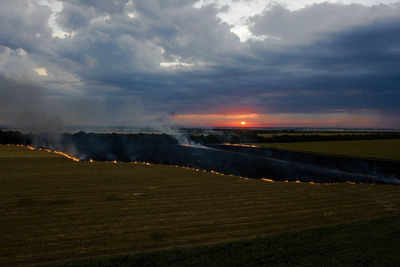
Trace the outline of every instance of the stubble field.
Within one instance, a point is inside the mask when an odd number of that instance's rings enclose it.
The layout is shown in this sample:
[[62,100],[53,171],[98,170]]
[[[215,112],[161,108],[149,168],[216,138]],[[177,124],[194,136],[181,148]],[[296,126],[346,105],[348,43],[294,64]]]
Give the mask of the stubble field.
[[303,142],[281,143],[266,143],[254,144],[254,145],[272,148],[291,150],[301,151],[314,153],[340,155],[367,158],[382,159],[400,161],[400,139],[389,139],[387,140],[357,140],[337,141]]
[[317,227],[334,225],[371,218],[380,218],[399,215],[399,186],[354,184],[322,184],[271,182],[223,175],[171,166],[135,164],[131,163],[75,162],[60,155],[13,146],[0,146],[0,246],[0,265],[9,266],[21,264],[65,263],[71,260],[82,260],[94,257],[114,257],[118,255],[135,254],[158,250],[231,243],[240,244],[240,240],[302,230]]

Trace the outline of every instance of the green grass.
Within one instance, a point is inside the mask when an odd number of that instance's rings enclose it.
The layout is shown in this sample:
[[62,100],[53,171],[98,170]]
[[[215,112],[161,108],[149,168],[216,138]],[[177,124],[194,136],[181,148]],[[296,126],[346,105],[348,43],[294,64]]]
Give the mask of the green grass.
[[253,144],[255,145],[273,148],[301,151],[316,153],[342,155],[358,157],[372,158],[394,160],[400,160],[400,139],[394,139],[392,140],[361,140],[339,141],[308,142],[279,143],[273,143]]
[[23,264],[56,263],[68,260],[136,253],[185,247],[218,244],[291,231],[336,224],[384,216],[395,216],[399,214],[400,200],[400,187],[384,185],[344,184],[319,185],[304,183],[267,182],[260,180],[248,180],[237,177],[216,175],[211,173],[168,166],[154,165],[75,162],[58,155],[42,151],[31,151],[21,147],[0,145],[0,266],[12,266]]

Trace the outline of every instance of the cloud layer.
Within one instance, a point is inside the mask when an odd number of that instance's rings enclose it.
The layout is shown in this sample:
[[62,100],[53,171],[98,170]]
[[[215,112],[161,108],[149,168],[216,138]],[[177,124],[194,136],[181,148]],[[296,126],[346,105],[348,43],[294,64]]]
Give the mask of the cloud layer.
[[[140,125],[153,124],[179,117],[180,114],[218,114],[243,112],[275,115],[290,114],[292,119],[306,120],[314,114],[344,114],[351,119],[349,125],[357,125],[357,119],[366,119],[370,113],[371,121],[362,125],[381,127],[399,127],[400,100],[400,4],[365,6],[357,4],[313,4],[300,9],[289,9],[282,5],[267,5],[263,11],[243,20],[252,37],[243,42],[232,30],[235,26],[221,20],[221,14],[229,11],[229,5],[199,4],[195,1],[177,0],[63,1],[61,11],[57,13],[43,3],[31,0],[4,0],[0,6],[0,82],[4,99],[15,99],[10,88],[27,91],[18,95],[23,98],[30,97],[30,93],[40,88],[41,98],[51,103],[38,110],[42,113],[57,113],[68,124]],[[0,124],[8,124],[16,119],[9,114],[16,114],[15,105],[3,104]],[[55,25],[49,24],[51,16],[65,38],[60,38],[54,33]],[[19,109],[31,109],[25,100],[18,101]]]

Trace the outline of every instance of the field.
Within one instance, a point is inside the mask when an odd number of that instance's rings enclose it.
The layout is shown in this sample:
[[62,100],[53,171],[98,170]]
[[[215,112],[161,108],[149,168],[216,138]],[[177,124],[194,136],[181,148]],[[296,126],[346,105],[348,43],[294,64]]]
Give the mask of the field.
[[385,217],[377,219],[360,221],[328,227],[321,227],[255,238],[204,246],[179,248],[129,255],[80,260],[67,263],[73,266],[128,266],[133,263],[137,266],[397,266],[400,259],[400,234],[398,230],[400,226],[400,216],[395,217]]
[[316,153],[352,156],[359,157],[395,160],[400,161],[400,139],[395,139],[393,140],[362,140],[340,141],[307,142],[279,143],[273,143],[253,144],[255,145],[273,148],[301,151]]
[[[319,240],[322,232],[342,231],[339,225],[324,231],[312,228],[353,222],[337,242],[322,243],[321,251],[341,251],[347,257],[358,255],[342,250],[352,245],[375,241],[390,248],[395,243],[386,239],[399,233],[399,186],[354,184],[321,184],[270,182],[223,175],[171,166],[97,162],[75,162],[60,155],[14,146],[0,146],[0,234],[0,266],[11,266],[22,264],[66,264],[71,260],[79,262],[94,257],[126,259],[125,254],[134,255],[130,260],[142,261],[149,260],[149,254],[156,261],[179,259],[178,255],[193,255],[193,259],[207,255],[218,257],[215,253],[219,251],[234,251],[226,248],[235,248],[242,251],[241,247],[251,247],[254,257],[265,254],[284,255],[287,249],[291,251],[302,244],[301,251],[307,248],[306,241]],[[380,243],[365,233],[366,228],[385,240]],[[289,265],[299,262],[299,258],[292,255],[293,262],[282,262]],[[324,262],[323,254],[311,262]],[[370,218],[379,218],[375,221],[357,222]],[[265,244],[271,244],[270,251],[265,251]],[[381,234],[374,225],[384,227]],[[339,240],[344,240],[343,248]],[[227,255],[226,260],[234,259]],[[352,243],[354,237],[358,242]]]
[[323,136],[339,136],[337,135],[346,136],[351,136],[366,135],[370,135],[373,133],[367,132],[279,132],[277,133],[264,133],[258,134],[259,136],[269,138],[275,136],[316,136],[314,135]]

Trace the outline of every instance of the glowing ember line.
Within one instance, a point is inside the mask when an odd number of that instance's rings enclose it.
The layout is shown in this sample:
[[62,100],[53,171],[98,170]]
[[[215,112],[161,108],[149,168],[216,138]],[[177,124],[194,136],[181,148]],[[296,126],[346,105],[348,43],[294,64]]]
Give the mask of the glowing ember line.
[[23,147],[28,149],[31,150],[45,151],[50,153],[54,153],[60,155],[77,162],[80,161],[78,158],[71,156],[63,152],[57,151],[53,151],[49,149],[45,149],[41,148],[36,149],[33,147],[28,145],[24,145],[18,144],[15,146],[19,147]]
[[255,148],[260,147],[255,145],[240,144],[225,143],[222,144],[225,145],[232,146],[247,147],[251,147]]
[[261,178],[261,180],[269,182],[276,182],[274,180],[265,178]]
[[[35,148],[31,146],[27,146],[18,144],[14,145],[18,147],[23,147],[27,148],[31,150],[34,150]],[[12,146],[8,144],[7,146]]]
[[59,155],[61,155],[65,157],[74,161],[78,162],[80,161],[79,159],[69,155],[63,152],[57,151],[48,151]]

